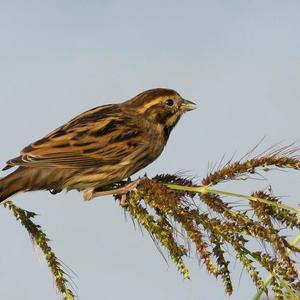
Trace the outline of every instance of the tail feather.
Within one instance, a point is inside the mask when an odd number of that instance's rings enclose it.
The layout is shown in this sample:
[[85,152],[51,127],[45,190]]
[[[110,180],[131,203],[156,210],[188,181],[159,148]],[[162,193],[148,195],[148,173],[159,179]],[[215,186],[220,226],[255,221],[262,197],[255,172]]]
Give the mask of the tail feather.
[[0,203],[17,193],[26,190],[26,177],[22,169],[23,168],[18,168],[17,170],[3,178],[0,178]]
[[64,182],[71,178],[74,174],[78,172],[76,169],[73,171],[60,169],[50,168],[41,169],[37,168],[20,167],[5,177],[0,178],[0,203],[17,193],[22,192],[42,190],[49,190],[55,193],[61,191],[64,187]]

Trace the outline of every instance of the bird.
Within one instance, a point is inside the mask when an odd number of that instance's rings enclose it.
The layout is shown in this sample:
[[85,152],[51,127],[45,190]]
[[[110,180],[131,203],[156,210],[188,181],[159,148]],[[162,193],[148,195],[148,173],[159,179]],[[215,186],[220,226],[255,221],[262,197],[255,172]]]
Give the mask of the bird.
[[65,124],[59,127],[42,138],[30,144],[20,151],[20,155],[7,161],[3,171],[16,167],[14,171],[0,179],[0,203],[8,199],[16,193],[43,190],[49,190],[53,195],[64,190],[70,191],[74,189],[83,192],[84,200],[89,200],[98,195],[113,194],[120,194],[125,195],[129,189],[134,189],[140,181],[132,182],[118,190],[97,192],[97,190],[128,178],[135,173],[144,168],[158,158],[162,152],[169,138],[171,132],[183,114],[196,108],[196,104],[181,97],[179,93],[172,89],[164,88],[154,88],[140,93],[134,97],[122,103],[104,105],[96,107],[80,114]]

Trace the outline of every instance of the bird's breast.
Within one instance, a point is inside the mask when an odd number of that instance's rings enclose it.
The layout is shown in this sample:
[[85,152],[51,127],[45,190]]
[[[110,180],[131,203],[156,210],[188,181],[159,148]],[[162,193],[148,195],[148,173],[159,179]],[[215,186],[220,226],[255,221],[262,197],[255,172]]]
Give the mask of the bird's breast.
[[149,131],[149,142],[150,154],[153,159],[156,159],[161,153],[166,145],[167,139],[165,136],[164,130],[163,126],[159,125],[157,125],[152,129],[154,130]]

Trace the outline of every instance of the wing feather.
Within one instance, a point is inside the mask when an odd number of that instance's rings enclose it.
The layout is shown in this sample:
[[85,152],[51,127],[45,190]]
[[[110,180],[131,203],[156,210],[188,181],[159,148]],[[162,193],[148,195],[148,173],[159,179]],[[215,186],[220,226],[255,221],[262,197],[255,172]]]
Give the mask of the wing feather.
[[[31,144],[23,149],[18,157],[12,159],[7,162],[7,166],[44,167],[79,168],[98,167],[105,165],[120,163],[132,154],[129,148],[133,145],[137,145],[141,143],[141,135],[142,131],[141,127],[136,124],[136,119],[127,114],[124,114],[118,105],[108,105],[92,109],[78,116],[59,128],[53,131],[43,138]],[[130,143],[124,142],[130,140]]]

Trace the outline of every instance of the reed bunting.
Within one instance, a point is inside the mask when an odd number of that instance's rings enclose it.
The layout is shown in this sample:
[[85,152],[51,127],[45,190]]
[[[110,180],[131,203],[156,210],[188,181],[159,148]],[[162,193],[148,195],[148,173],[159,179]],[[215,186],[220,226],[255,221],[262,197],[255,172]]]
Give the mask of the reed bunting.
[[[156,159],[162,152],[172,130],[179,120],[183,113],[195,109],[195,103],[184,99],[174,90],[162,88],[157,88],[142,92],[133,98],[120,104],[112,104],[100,106],[84,112],[39,140],[24,148],[18,157],[9,160],[3,170],[18,167],[15,171],[0,179],[0,202],[19,192],[46,190],[56,193],[64,189],[68,190],[75,189],[84,192],[85,199],[92,199],[95,195],[95,190],[122,180],[130,176],[145,167]],[[125,194],[128,189],[124,189],[117,192]],[[127,186],[133,189],[136,185],[131,183]]]

